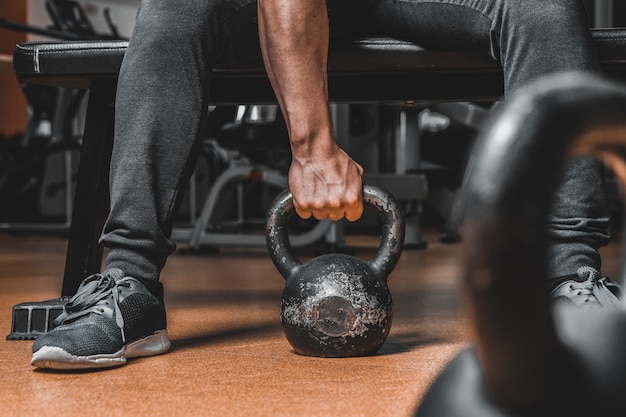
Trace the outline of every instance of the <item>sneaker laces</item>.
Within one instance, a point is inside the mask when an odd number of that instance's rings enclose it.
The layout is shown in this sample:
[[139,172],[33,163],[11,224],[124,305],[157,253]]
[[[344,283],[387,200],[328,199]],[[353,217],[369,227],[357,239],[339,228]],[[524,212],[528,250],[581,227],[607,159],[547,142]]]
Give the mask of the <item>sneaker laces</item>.
[[126,342],[123,317],[119,305],[121,287],[130,287],[130,277],[123,277],[122,271],[117,269],[113,269],[102,273],[96,273],[86,278],[79,287],[77,292],[68,302],[65,306],[64,311],[55,321],[55,324],[59,325],[75,320],[93,313],[101,316],[106,311],[98,304],[112,296],[116,323],[121,331],[123,341]]

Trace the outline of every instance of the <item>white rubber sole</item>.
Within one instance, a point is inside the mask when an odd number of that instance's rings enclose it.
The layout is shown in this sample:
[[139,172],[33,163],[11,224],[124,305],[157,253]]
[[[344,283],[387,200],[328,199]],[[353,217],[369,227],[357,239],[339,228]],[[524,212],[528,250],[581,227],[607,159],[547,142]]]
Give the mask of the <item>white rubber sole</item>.
[[114,367],[123,365],[131,358],[150,356],[161,354],[169,350],[171,343],[166,330],[161,330],[142,338],[134,341],[126,345],[119,351],[112,354],[105,354],[85,356],[79,356],[73,355],[58,347],[44,346],[32,355],[31,365],[40,368],[64,370],[92,369]]

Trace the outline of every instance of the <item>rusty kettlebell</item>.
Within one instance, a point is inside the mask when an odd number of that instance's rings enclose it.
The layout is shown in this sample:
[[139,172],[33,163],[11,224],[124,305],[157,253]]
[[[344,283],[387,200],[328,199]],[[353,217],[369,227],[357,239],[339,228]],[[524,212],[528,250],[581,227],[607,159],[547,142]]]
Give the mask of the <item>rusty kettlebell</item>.
[[287,222],[295,211],[291,193],[286,189],[274,200],[268,212],[265,231],[268,248],[275,266],[287,281],[281,299],[280,314],[283,330],[287,339],[296,352],[303,355],[322,357],[349,357],[371,355],[378,351],[388,336],[392,321],[392,298],[386,281],[401,255],[404,239],[404,217],[394,198],[388,193],[378,188],[366,185],[363,191],[364,204],[371,205],[377,210],[382,223],[381,244],[373,260],[365,261],[346,254],[334,253],[318,256],[303,264],[293,254],[288,237]]

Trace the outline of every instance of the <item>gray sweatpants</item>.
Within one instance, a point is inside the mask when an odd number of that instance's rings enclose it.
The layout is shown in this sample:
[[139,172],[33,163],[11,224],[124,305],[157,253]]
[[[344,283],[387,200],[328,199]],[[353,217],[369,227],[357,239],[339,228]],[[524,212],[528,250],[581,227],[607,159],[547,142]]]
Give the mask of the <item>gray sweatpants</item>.
[[[170,238],[174,218],[184,186],[195,166],[196,147],[203,134],[211,69],[216,64],[226,64],[259,55],[256,2],[252,0],[142,0],[119,79],[116,108],[115,139],[111,167],[111,210],[100,241],[109,249],[105,268],[119,268],[128,275],[155,280],[175,246]],[[597,67],[582,3],[575,0],[328,0],[332,37],[358,33],[395,36],[414,41],[426,47],[467,50],[489,55],[503,65],[506,95],[541,75],[573,70],[596,71]],[[579,266],[586,265],[601,269],[597,248],[609,243],[608,219],[601,164],[587,159],[570,162],[565,171],[563,184],[555,193],[555,204],[548,224],[553,276],[574,273]]]

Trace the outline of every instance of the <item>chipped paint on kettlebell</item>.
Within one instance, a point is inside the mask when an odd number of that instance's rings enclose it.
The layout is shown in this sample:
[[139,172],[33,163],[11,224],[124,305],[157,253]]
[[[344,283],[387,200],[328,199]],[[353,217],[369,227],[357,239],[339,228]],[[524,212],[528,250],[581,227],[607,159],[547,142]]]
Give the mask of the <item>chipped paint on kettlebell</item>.
[[351,256],[338,254],[322,255],[312,260],[300,269],[299,273],[287,282],[281,304],[281,320],[288,339],[297,353],[316,356],[354,356],[372,354],[380,348],[388,336],[392,321],[392,298],[386,283],[374,276],[365,262]]

